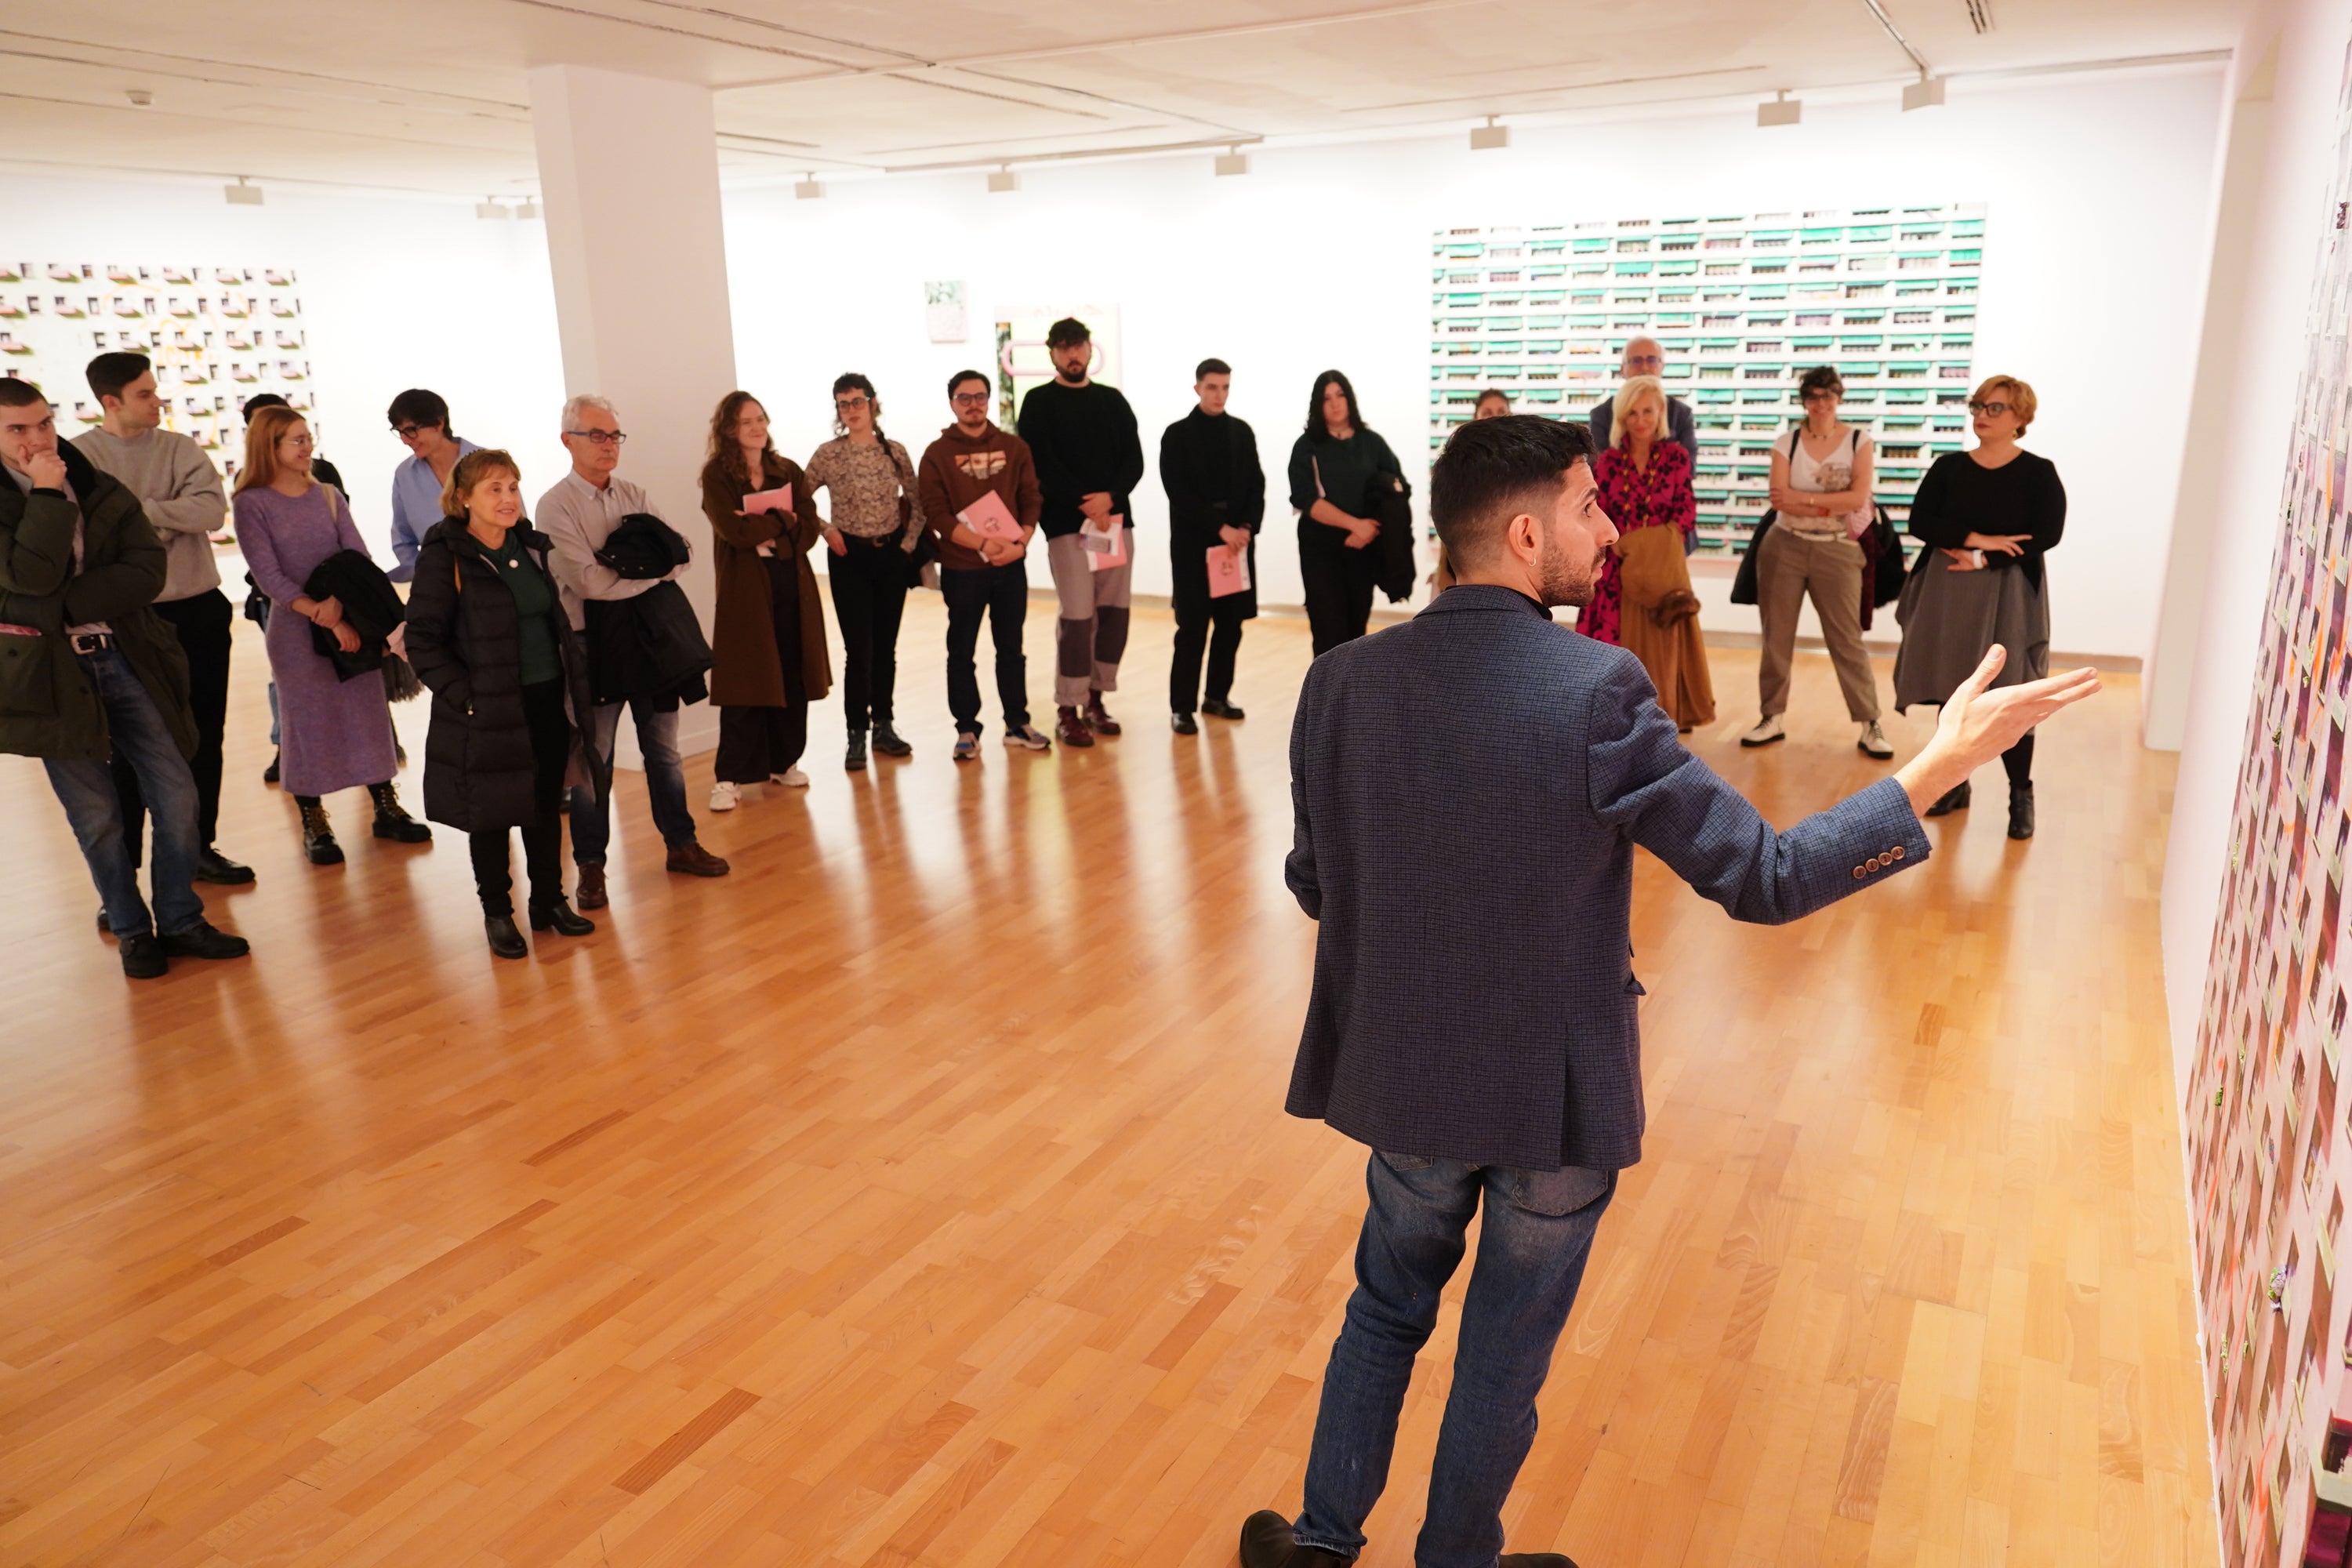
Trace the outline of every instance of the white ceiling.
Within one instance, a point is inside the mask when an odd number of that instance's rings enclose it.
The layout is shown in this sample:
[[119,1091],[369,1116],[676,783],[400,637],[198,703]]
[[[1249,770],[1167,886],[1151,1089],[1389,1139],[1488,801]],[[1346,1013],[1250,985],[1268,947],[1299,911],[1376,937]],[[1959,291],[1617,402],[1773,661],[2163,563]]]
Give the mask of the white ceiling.
[[[312,182],[454,194],[511,194],[537,187],[525,71],[540,63],[575,62],[701,82],[715,89],[722,163],[730,180],[1037,159],[1136,148],[1401,132],[1514,116],[1899,82],[1916,68],[1864,0],[1202,0],[1179,7],[1126,0],[971,0],[965,5],[784,0],[331,0],[300,7],[244,0],[66,0],[0,12],[0,164]],[[1895,28],[1936,72],[1958,77],[2227,49],[2236,37],[2240,0],[1880,0]]]

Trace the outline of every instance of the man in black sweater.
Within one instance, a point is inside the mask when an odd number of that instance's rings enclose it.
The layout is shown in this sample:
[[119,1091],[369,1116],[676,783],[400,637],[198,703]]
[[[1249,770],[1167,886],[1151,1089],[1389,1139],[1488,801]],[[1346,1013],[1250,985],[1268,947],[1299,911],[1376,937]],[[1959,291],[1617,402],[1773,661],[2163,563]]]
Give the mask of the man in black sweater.
[[1116,736],[1120,728],[1103,707],[1102,693],[1117,689],[1117,673],[1129,629],[1133,549],[1130,492],[1146,472],[1137,421],[1120,392],[1087,379],[1094,349],[1087,327],[1067,317],[1050,327],[1047,344],[1057,379],[1032,389],[1024,400],[1017,422],[1019,437],[1031,447],[1043,493],[1042,526],[1059,604],[1055,689],[1058,736],[1066,746],[1092,746],[1096,735]]
[[[1171,669],[1171,721],[1177,734],[1197,734],[1194,710],[1237,721],[1244,713],[1229,700],[1244,623],[1256,615],[1254,543],[1264,516],[1265,481],[1251,426],[1224,411],[1231,386],[1230,366],[1212,357],[1196,368],[1197,407],[1164,431],[1160,450],[1160,476],[1169,504],[1175,640]],[[1224,566],[1242,564],[1246,585],[1213,597],[1210,566],[1213,557]],[[1204,645],[1208,655],[1206,698],[1202,701],[1202,661]]]

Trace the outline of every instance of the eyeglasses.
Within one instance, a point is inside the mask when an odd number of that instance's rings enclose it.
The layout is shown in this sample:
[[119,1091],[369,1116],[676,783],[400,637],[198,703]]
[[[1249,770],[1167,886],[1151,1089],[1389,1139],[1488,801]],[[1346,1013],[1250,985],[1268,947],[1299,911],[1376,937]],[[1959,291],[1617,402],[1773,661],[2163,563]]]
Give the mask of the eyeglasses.
[[1802,399],[1805,403],[1824,402],[1836,402],[1842,400],[1842,394],[1836,391],[1828,389],[1815,389],[1803,393]]
[[599,446],[618,446],[626,440],[625,435],[618,431],[604,431],[580,429],[563,431],[564,436],[581,438]]
[[309,450],[314,447],[314,439],[308,433],[281,438],[279,447],[299,450]]
[[2004,401],[1979,401],[1972,400],[1966,405],[1970,412],[1997,417],[2008,414],[2013,405]]
[[990,395],[986,392],[972,394],[951,394],[951,404],[961,406],[974,406],[984,405],[989,400]]
[[866,406],[869,401],[867,397],[862,394],[854,394],[847,396],[836,398],[836,408],[842,410],[849,410]]
[[425,430],[439,427],[410,424],[391,426],[394,434],[404,441],[414,440]]

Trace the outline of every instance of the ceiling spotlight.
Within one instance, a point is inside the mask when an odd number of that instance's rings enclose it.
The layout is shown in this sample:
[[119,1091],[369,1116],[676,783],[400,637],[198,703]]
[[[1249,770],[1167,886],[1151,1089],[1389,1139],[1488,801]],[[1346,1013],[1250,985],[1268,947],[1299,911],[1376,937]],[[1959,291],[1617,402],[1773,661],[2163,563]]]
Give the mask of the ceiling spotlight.
[[509,209],[494,199],[487,198],[476,205],[477,219],[490,220],[509,219],[513,215]]
[[524,198],[514,207],[514,216],[519,219],[527,220],[540,220],[542,216],[542,210],[540,203],[535,198]]
[[1470,147],[1472,151],[1505,149],[1509,146],[1509,128],[1497,123],[1497,117],[1489,115],[1486,127],[1473,127],[1470,132]]
[[1757,113],[1757,123],[1759,128],[1799,124],[1801,117],[1801,100],[1790,98],[1785,89],[1780,89],[1774,100],[1759,103]]
[[153,98],[152,90],[141,89],[126,89],[126,98],[132,106],[143,108],[152,105]]
[[231,205],[258,205],[264,204],[264,192],[260,187],[248,184],[246,176],[238,176],[236,184],[224,187],[225,200]]
[[1906,111],[1945,105],[1945,79],[1924,74],[1919,80],[1905,87],[1902,96],[1902,110]]
[[1250,172],[1247,155],[1235,147],[1224,154],[1217,155],[1214,160],[1214,175],[1219,176],[1235,176],[1245,175]]
[[825,195],[825,189],[823,184],[817,180],[814,172],[808,172],[802,181],[795,183],[793,189],[796,198],[801,200],[820,199]]
[[1008,165],[988,174],[987,189],[992,195],[1018,191],[1018,175]]

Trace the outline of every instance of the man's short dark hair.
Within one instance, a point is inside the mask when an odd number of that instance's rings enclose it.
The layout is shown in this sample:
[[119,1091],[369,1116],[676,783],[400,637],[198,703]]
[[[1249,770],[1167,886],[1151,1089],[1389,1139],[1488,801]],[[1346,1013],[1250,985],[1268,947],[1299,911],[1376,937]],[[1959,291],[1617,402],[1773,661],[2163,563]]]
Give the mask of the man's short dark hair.
[[1512,415],[1458,426],[1432,467],[1429,499],[1431,518],[1456,571],[1484,563],[1510,518],[1556,501],[1570,468],[1592,458],[1591,433],[1580,421],[1558,421],[1530,415]]
[[395,429],[404,425],[413,425],[421,428],[436,426],[454,437],[454,432],[449,427],[449,409],[445,400],[438,395],[427,389],[413,388],[402,392],[393,399],[387,413],[388,423]]
[[262,409],[272,406],[290,406],[285,396],[273,393],[260,393],[247,398],[242,405],[241,412],[244,424],[249,426],[257,413]]
[[0,407],[26,407],[47,401],[37,384],[11,374],[0,376]]
[[1074,318],[1064,318],[1052,324],[1048,331],[1046,342],[1049,349],[1060,349],[1091,342],[1091,332],[1085,323]]
[[152,370],[152,363],[146,355],[131,352],[110,352],[96,355],[86,367],[86,378],[92,392],[101,402],[108,397],[121,398],[126,386]]
[[1195,378],[1196,384],[1212,374],[1223,374],[1230,376],[1232,373],[1230,365],[1219,358],[1212,357],[1203,360],[1197,365]]
[[948,384],[948,395],[952,398],[956,393],[956,389],[968,381],[980,381],[985,386],[992,384],[988,376],[979,369],[965,369],[952,374]]

